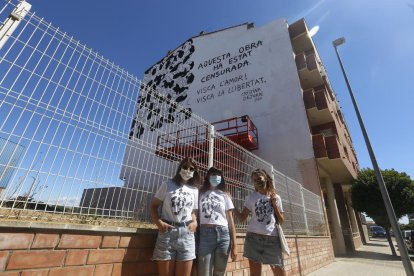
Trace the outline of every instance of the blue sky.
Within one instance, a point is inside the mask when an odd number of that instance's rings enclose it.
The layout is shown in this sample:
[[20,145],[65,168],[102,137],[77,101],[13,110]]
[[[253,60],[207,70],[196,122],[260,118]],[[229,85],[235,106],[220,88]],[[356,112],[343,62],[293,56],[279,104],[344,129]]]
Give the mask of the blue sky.
[[145,70],[165,55],[169,49],[173,49],[190,37],[198,34],[202,31],[213,31],[246,22],[254,22],[257,27],[283,16],[290,24],[304,16],[309,27],[320,26],[319,32],[313,37],[322,60],[328,71],[329,78],[339,100],[350,130],[361,168],[372,166],[364,142],[331,42],[338,37],[345,36],[348,42],[340,47],[340,52],[359,106],[379,164],[382,169],[394,168],[399,171],[404,171],[414,178],[414,148],[412,144],[414,131],[412,108],[414,102],[412,65],[414,60],[414,0],[374,0],[322,1],[300,0],[292,2],[279,0],[211,0],[207,1],[189,0],[164,1],[156,0],[124,1],[99,1],[95,0],[83,1],[55,1],[31,0],[32,10],[49,22],[140,78]]

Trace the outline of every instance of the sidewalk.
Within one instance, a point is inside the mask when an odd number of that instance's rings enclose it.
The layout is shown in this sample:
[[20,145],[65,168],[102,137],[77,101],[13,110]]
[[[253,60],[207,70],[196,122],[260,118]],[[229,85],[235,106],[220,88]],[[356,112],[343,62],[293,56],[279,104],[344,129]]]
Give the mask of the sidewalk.
[[[377,276],[381,275],[386,276],[405,276],[406,274],[400,257],[395,257],[391,255],[391,250],[388,243],[385,239],[378,239],[372,238],[367,245],[364,245],[358,249],[354,256],[346,257],[337,257],[334,262],[312,273],[308,274],[310,276],[368,276]],[[397,255],[399,255],[398,247],[396,246],[396,242],[394,241],[395,248],[397,252]],[[414,255],[410,255],[414,268]]]

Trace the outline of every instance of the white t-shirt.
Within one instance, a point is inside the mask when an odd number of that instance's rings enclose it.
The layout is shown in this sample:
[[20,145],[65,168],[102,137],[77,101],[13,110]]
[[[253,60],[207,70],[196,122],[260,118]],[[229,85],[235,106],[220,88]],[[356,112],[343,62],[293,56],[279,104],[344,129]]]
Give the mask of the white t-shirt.
[[179,185],[175,184],[172,180],[168,180],[162,184],[154,196],[163,202],[161,214],[161,219],[173,222],[184,222],[192,220],[192,216],[191,215],[192,211],[198,209],[198,190],[195,186],[183,185]]
[[[245,203],[244,207],[250,210],[252,214],[252,216],[248,226],[247,232],[251,232],[259,234],[266,235],[278,236],[277,228],[275,226],[276,219],[273,207],[269,195],[264,195],[258,192],[253,192],[255,193],[250,194]],[[280,196],[276,195],[277,198],[276,203],[279,210],[282,214],[283,210]]]
[[224,226],[228,226],[226,211],[230,210],[234,208],[233,202],[228,194],[218,189],[209,190],[200,195],[199,209],[200,215],[200,224],[212,224]]

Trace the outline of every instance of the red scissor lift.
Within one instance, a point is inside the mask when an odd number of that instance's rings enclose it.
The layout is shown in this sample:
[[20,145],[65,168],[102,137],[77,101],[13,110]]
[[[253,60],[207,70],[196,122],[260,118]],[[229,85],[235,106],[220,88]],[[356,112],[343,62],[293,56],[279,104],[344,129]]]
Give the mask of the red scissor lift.
[[[159,135],[157,141],[156,154],[161,157],[173,161],[180,160],[185,157],[191,157],[199,164],[200,168],[206,170],[208,162],[209,142],[209,129],[208,125],[202,125],[180,130],[175,132]],[[238,187],[244,180],[243,176],[245,176],[243,168],[245,166],[243,152],[227,141],[217,136],[214,141],[214,154],[215,166],[223,170],[223,173],[226,178],[227,183],[234,187]],[[250,151],[258,148],[258,132],[256,127],[247,114],[240,117],[236,117],[211,123],[215,126],[215,131],[221,134],[233,142]]]

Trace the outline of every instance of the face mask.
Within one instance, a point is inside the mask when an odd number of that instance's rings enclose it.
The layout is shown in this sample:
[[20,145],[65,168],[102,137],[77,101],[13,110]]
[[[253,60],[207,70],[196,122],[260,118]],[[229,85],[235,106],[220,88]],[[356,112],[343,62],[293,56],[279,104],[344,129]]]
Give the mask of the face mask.
[[217,175],[213,175],[209,177],[209,180],[210,184],[214,187],[218,186],[221,182],[221,176]]
[[254,183],[255,187],[258,189],[262,189],[266,187],[266,182],[264,178],[261,177],[257,179]]
[[194,173],[194,171],[187,170],[181,169],[180,171],[180,175],[183,180],[186,181],[187,181],[193,177]]

